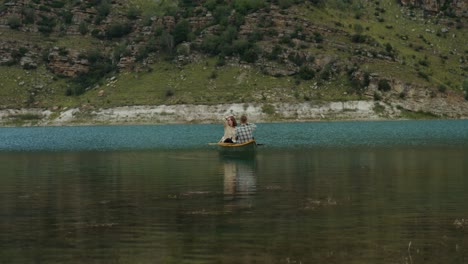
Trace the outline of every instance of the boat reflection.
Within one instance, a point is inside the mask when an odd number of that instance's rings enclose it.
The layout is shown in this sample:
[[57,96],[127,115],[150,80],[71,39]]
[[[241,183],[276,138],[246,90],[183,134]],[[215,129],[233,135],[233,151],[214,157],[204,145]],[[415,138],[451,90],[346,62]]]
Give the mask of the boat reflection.
[[233,205],[242,207],[246,206],[251,207],[251,200],[256,191],[255,158],[241,159],[236,159],[223,157],[224,181],[224,200],[228,202],[230,201],[234,203]]

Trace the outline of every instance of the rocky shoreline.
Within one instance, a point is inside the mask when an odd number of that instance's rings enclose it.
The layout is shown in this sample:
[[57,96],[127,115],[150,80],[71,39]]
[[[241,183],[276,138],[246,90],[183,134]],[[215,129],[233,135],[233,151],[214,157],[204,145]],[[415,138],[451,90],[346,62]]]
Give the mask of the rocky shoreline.
[[[317,121],[348,120],[387,120],[404,119],[401,112],[407,109],[402,109],[400,105],[395,105],[369,100],[359,100],[357,101],[333,102],[308,102],[292,104],[286,103],[258,104],[253,103],[237,104],[197,105],[182,105],[126,106],[102,109],[74,108],[55,110],[32,108],[0,110],[0,126],[56,126],[89,125],[161,124],[192,123],[219,123],[225,115],[231,114],[238,116],[245,113],[252,122],[294,122]],[[445,115],[440,118],[455,118],[464,119],[468,118],[468,110],[453,116]]]

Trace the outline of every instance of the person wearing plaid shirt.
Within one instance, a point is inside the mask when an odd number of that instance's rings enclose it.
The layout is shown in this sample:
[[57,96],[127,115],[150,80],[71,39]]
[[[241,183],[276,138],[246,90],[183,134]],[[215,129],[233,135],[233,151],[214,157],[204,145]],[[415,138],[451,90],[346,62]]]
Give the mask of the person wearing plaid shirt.
[[241,122],[240,126],[237,126],[235,131],[236,139],[236,143],[244,143],[254,139],[253,135],[253,131],[256,129],[256,125],[254,124],[247,123],[247,117],[243,114],[240,119]]

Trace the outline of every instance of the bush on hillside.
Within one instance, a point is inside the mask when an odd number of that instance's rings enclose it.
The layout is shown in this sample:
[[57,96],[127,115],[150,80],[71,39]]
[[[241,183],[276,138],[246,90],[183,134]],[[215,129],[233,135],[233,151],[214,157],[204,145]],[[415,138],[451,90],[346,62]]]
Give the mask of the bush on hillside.
[[314,32],[313,35],[314,35],[314,39],[316,43],[322,43],[324,39],[322,35],[320,33],[316,32]]
[[391,90],[391,86],[388,80],[384,79],[380,79],[382,80],[379,80],[378,85],[378,90],[385,92],[386,92]]
[[33,8],[25,7],[21,10],[22,18],[23,20],[21,21],[25,24],[33,24],[35,21],[35,11]]
[[300,78],[304,80],[310,80],[314,78],[315,76],[315,71],[306,66],[301,66],[298,73]]
[[13,16],[9,18],[7,22],[8,26],[12,29],[17,29],[21,27],[22,25],[21,20],[20,18],[16,16]]
[[362,95],[366,88],[369,86],[370,82],[370,73],[366,72],[364,72],[362,79],[356,78],[355,73],[355,69],[353,69],[348,72],[348,77],[351,84],[349,91],[357,94]]
[[320,79],[325,81],[330,79],[332,76],[333,71],[331,63],[324,66],[324,67],[320,73]]
[[447,88],[444,84],[440,84],[438,87],[438,91],[442,93],[445,93],[447,89]]
[[112,6],[111,5],[109,2],[104,0],[105,1],[96,1],[100,3],[96,8],[98,13],[100,17],[105,17],[109,15],[111,11]]
[[111,60],[104,55],[99,50],[95,49],[87,53],[87,58],[90,65],[89,67],[89,71],[85,73],[81,73],[76,77],[72,79],[73,87],[66,90],[66,96],[76,95],[75,96],[85,93],[87,88],[91,87],[99,82],[103,78],[108,74],[116,69],[115,65],[112,64]]
[[238,12],[242,14],[248,14],[248,13],[257,11],[257,10],[266,6],[266,1],[264,0],[235,0],[234,3],[234,9]]
[[246,50],[244,52],[241,56],[241,59],[249,63],[253,63],[257,61],[259,52],[259,48],[255,45],[251,46]]
[[56,25],[56,22],[54,17],[48,17],[44,15],[40,15],[40,19],[41,18],[37,23],[39,32],[40,32],[47,35],[51,33]]
[[222,42],[219,36],[213,35],[212,35],[203,39],[201,46],[202,47],[200,47],[203,52],[214,55],[219,54],[219,49],[220,45]]
[[367,39],[368,38],[364,35],[360,34],[353,34],[351,38],[352,42],[357,43],[365,43]]
[[66,24],[71,24],[73,19],[73,13],[71,11],[67,10],[63,12],[60,15],[62,16],[63,20]]
[[278,0],[278,4],[280,8],[285,9],[286,9],[290,7],[294,4],[294,0]]
[[283,49],[280,45],[276,44],[272,49],[273,50],[269,53],[265,54],[265,57],[268,59],[273,61],[278,60],[283,51]]
[[468,78],[466,78],[463,82],[463,88],[465,95],[465,100],[468,100]]
[[306,58],[297,53],[290,53],[288,56],[288,60],[292,62],[298,66],[302,66],[306,61]]
[[175,46],[185,41],[189,40],[189,34],[191,31],[189,23],[187,20],[183,20],[178,23],[175,26],[173,30],[172,34],[174,37],[174,42]]
[[127,12],[127,18],[131,20],[136,20],[140,15],[141,17],[141,13],[142,13],[140,9],[132,5],[133,6],[130,6]]
[[[223,25],[228,25],[229,23],[228,18],[231,12],[231,8],[229,6],[225,5],[216,5],[214,9],[212,10],[214,19],[215,19],[214,23],[217,23]],[[209,10],[211,9],[209,8],[208,8]]]
[[82,21],[81,23],[80,21],[79,27],[79,31],[81,35],[85,35],[87,34],[89,30],[88,31],[88,26],[86,22]]
[[122,24],[118,23],[119,24],[112,24],[107,28],[106,32],[106,36],[108,39],[119,38],[123,37],[123,36],[127,35],[131,32],[132,28],[130,24],[124,23],[126,24]]

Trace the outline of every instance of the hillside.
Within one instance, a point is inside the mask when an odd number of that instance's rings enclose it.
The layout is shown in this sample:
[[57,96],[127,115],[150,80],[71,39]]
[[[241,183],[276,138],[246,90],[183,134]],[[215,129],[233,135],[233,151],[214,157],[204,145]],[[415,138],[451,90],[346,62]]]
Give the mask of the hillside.
[[123,106],[253,104],[260,105],[263,113],[280,118],[282,109],[277,104],[307,104],[313,107],[327,102],[346,101],[373,101],[375,112],[385,118],[407,118],[418,112],[419,117],[468,118],[468,106],[465,98],[468,91],[467,4],[463,1],[425,1],[424,5],[416,1],[295,1],[291,0],[179,1],[124,0],[105,1],[26,0],[12,1],[4,0],[0,8],[0,109],[45,109],[58,115],[67,109],[78,108],[83,112]]

